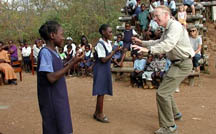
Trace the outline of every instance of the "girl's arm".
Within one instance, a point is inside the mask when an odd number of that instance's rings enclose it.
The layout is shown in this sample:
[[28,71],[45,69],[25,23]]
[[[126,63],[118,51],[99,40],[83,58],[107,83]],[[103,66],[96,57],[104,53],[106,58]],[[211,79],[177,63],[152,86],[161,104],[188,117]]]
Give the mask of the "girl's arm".
[[177,16],[178,22],[179,20],[179,13],[178,11]]
[[67,64],[69,65],[67,65],[62,69],[56,72],[47,73],[46,75],[48,80],[50,83],[54,83],[55,82],[63,76],[66,74],[64,73],[67,73],[70,68],[71,70],[72,65],[73,66],[77,63],[82,59],[83,59],[84,55],[85,54],[81,55],[81,56],[76,58],[70,62]]
[[196,54],[200,52],[201,50],[201,45],[199,43],[199,46],[197,50],[195,52]]

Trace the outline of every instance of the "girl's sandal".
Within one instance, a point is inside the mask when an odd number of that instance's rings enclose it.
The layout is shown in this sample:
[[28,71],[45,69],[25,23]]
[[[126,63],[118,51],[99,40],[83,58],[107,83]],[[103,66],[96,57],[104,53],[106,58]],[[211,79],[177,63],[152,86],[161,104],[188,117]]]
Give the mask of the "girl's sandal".
[[102,118],[99,117],[95,114],[93,115],[94,119],[95,119],[100,122],[105,123],[109,123],[109,122],[108,118],[104,115],[104,117]]

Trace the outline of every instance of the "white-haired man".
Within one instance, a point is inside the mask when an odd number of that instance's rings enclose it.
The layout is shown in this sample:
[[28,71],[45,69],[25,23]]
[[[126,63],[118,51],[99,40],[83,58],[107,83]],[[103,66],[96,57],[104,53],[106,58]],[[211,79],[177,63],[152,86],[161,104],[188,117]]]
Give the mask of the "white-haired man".
[[137,38],[133,37],[131,39],[139,45],[133,45],[134,49],[139,49],[140,52],[148,52],[152,54],[161,54],[165,53],[172,62],[172,64],[169,70],[165,76],[156,93],[156,97],[158,112],[159,122],[160,128],[154,134],[171,134],[176,132],[177,128],[176,123],[175,125],[175,120],[180,119],[182,116],[178,109],[173,97],[175,90],[189,73],[191,72],[193,66],[192,63],[192,59],[191,59],[194,55],[194,51],[191,46],[187,30],[178,22],[170,18],[171,14],[169,9],[165,6],[160,6],[154,9],[154,20],[161,26],[165,28],[165,30],[163,34],[159,40],[142,41]]

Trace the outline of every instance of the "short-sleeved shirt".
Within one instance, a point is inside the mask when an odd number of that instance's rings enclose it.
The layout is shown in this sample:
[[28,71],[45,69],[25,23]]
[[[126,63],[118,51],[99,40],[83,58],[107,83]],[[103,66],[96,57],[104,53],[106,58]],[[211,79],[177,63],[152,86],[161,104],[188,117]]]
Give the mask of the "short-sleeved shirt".
[[138,17],[141,12],[141,7],[137,6],[133,15],[135,18],[135,16]]
[[31,47],[29,45],[27,48],[25,47],[22,48],[22,56],[25,57],[29,57],[31,53]]
[[[54,72],[52,60],[52,56],[50,52],[48,51],[51,49],[47,50],[49,48],[45,48],[41,50],[40,54],[40,58],[41,62],[40,60],[39,72]],[[56,51],[51,50],[59,59],[60,57]]]
[[[96,47],[95,48],[96,52],[97,50],[98,58],[105,58],[106,56],[106,52],[102,44],[101,43],[97,43]],[[112,50],[112,47],[111,42],[113,41],[108,40],[108,42],[104,41],[101,37],[99,40],[99,41],[103,42],[109,54]]]
[[178,18],[181,19],[185,19],[185,17],[187,13],[185,11],[183,12],[178,12]]
[[[196,37],[198,38],[194,38],[190,37],[190,41],[194,51],[196,51],[199,47],[199,45],[202,45],[202,40],[201,36]],[[200,51],[196,54],[200,54],[201,56],[201,52]]]
[[37,57],[41,48],[38,48],[36,44],[34,44],[33,47],[33,54],[34,58],[38,59],[37,58]]
[[126,8],[127,7],[131,6],[133,10],[134,9],[135,9],[137,2],[136,0],[127,0],[126,4]]
[[149,13],[148,10],[145,10],[139,14],[138,19],[140,21],[140,25],[144,26],[143,27],[142,31],[143,29],[144,31],[147,27],[149,20],[148,22],[148,17]]
[[152,20],[151,19],[149,26],[151,27],[151,31],[155,32],[159,27],[159,26],[156,21]]
[[134,69],[136,70],[143,71],[145,67],[146,63],[146,60],[144,59],[136,59],[134,63]]
[[[152,5],[150,3],[149,12],[153,12],[155,7],[156,8],[158,5],[157,1],[153,2]],[[152,5],[154,5],[152,6]],[[154,6],[154,7],[153,7]]]
[[85,56],[88,57],[90,56],[90,58],[93,58],[93,54],[91,50],[87,51],[89,52],[85,52]]
[[10,48],[11,49],[9,50],[14,52],[11,54],[11,58],[12,57],[18,58],[17,49],[16,45],[13,44]]
[[168,6],[169,8],[175,11],[176,11],[176,4],[174,0],[171,0]]
[[[74,57],[76,53],[76,45],[73,43],[71,44],[72,48],[70,52],[70,54],[73,52],[72,56]],[[67,52],[67,46],[69,45],[65,45],[64,48],[64,52]]]

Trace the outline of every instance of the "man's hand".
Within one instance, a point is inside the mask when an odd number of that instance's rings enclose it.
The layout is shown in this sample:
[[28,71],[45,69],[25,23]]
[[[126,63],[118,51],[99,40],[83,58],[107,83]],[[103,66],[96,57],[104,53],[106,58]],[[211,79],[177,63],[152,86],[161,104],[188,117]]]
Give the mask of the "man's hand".
[[132,42],[138,45],[141,45],[142,43],[142,41],[136,37],[132,37],[131,40],[132,38]]
[[141,47],[137,45],[132,45],[132,48],[136,49],[134,50],[139,50],[138,53],[142,52],[146,52],[146,53],[150,51],[146,48],[142,47]]

